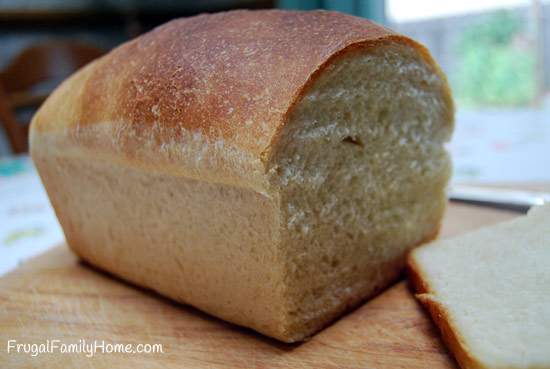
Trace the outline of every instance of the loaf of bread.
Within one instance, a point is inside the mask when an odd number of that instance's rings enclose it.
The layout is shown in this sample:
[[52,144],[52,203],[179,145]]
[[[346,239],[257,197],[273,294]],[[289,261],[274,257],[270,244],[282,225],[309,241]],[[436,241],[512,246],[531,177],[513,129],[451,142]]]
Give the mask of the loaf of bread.
[[412,251],[409,261],[410,273],[420,301],[426,306],[442,333],[443,338],[463,369],[550,369],[550,204],[533,209],[527,216],[480,230],[457,238],[435,242]]
[[175,20],[117,48],[73,75],[50,96],[33,119],[30,138],[32,155],[72,251],[89,263],[126,280],[235,323],[287,342],[305,339],[344,312],[376,293],[397,278],[405,263],[407,250],[436,236],[442,216],[450,164],[444,145],[453,129],[453,106],[446,80],[424,47],[367,20],[326,11],[300,12],[272,11],[235,11]]

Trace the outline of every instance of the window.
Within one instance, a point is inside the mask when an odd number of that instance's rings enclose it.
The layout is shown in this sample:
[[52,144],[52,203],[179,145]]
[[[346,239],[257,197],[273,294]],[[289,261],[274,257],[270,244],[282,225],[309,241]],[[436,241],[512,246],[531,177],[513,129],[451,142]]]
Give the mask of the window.
[[457,107],[455,135],[449,146],[454,162],[453,183],[470,182],[494,183],[550,181],[550,60],[550,1],[531,0],[471,0],[453,1],[421,0],[413,2],[405,0],[387,0],[386,5],[387,16],[390,27],[419,41],[426,45],[447,75],[453,91]]

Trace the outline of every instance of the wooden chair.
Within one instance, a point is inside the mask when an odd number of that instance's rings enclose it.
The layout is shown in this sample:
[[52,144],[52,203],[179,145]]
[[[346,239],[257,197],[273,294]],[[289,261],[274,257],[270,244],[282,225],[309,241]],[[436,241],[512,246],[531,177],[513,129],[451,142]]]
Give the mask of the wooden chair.
[[50,86],[57,84],[73,72],[104,53],[101,49],[94,46],[72,41],[51,41],[32,46],[22,51],[0,74],[0,122],[3,126],[14,153],[23,153],[28,151],[28,133],[30,118],[25,121],[18,121],[16,110],[27,108],[36,109],[45,99],[55,86]]

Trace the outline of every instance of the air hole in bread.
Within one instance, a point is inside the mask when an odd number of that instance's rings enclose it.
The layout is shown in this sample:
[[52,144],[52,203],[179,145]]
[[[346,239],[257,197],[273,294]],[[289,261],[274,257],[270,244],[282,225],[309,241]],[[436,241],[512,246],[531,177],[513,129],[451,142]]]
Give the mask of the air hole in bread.
[[362,140],[357,137],[350,136],[346,136],[341,142],[348,143],[362,147],[364,146]]

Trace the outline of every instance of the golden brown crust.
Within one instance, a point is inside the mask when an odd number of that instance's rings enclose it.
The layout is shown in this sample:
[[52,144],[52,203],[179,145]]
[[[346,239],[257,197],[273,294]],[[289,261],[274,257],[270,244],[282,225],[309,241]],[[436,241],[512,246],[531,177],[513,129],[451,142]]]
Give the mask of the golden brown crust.
[[452,353],[462,369],[487,369],[479,360],[475,358],[464,343],[457,330],[449,313],[443,305],[433,297],[431,288],[427,279],[423,278],[422,268],[416,262],[414,258],[414,250],[409,256],[407,261],[408,277],[414,290],[417,292],[415,296],[427,310],[440,331],[444,342]]
[[[175,20],[119,47],[74,75],[59,87],[35,116],[32,126],[33,133],[68,134],[75,145],[110,152],[129,160],[147,161],[147,156],[139,153],[144,142],[154,142],[158,149],[167,142],[187,143],[186,134],[198,135],[212,142],[220,141],[266,163],[290,112],[319,74],[336,59],[358,49],[371,47],[381,42],[396,42],[415,48],[440,77],[444,77],[425,48],[413,41],[367,20],[338,13],[325,11],[297,12],[268,10],[264,11],[233,11]],[[102,123],[110,123],[109,134],[117,140],[109,147],[106,140],[89,128]],[[447,92],[450,107],[451,98]]]

